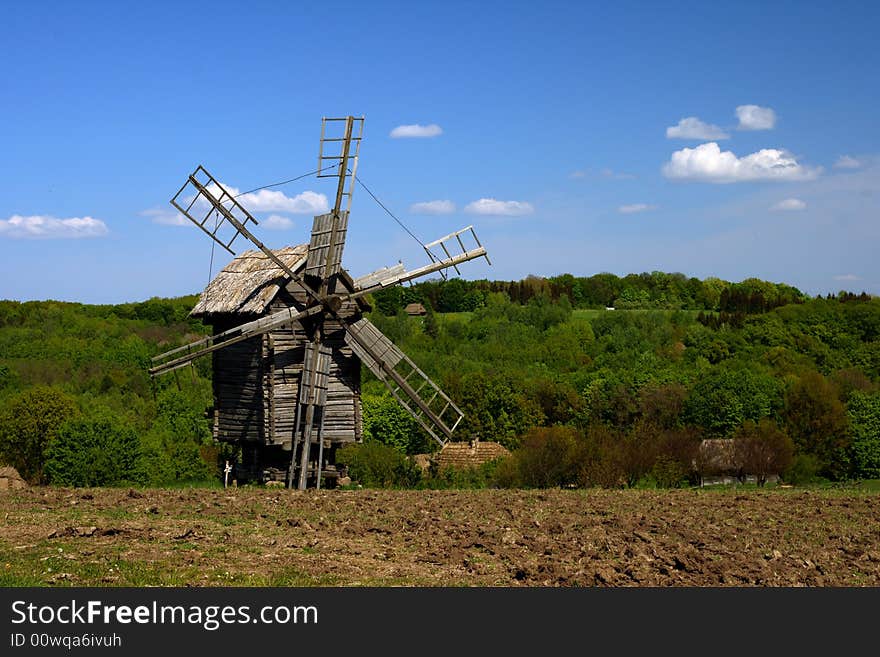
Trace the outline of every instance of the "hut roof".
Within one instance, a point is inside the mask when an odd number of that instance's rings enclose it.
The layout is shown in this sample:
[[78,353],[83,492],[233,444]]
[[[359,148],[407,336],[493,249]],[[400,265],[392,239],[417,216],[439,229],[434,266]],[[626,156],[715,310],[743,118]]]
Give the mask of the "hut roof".
[[438,465],[440,469],[449,467],[462,468],[468,468],[475,467],[499,457],[511,454],[504,446],[496,442],[474,440],[469,442],[448,442],[441,450],[438,457]]
[[735,443],[733,439],[705,439],[700,442],[699,453],[700,469],[706,472],[715,472],[720,473],[737,471],[735,452]]
[[19,489],[28,486],[14,467],[4,466],[0,468],[0,490],[9,489]]
[[405,308],[405,312],[410,315],[423,315],[427,314],[426,308],[420,303],[409,303]]
[[[249,250],[239,255],[218,273],[201,294],[198,302],[190,314],[195,317],[217,313],[261,314],[278,292],[286,277],[283,271],[262,252],[255,250]],[[271,251],[294,271],[305,263],[308,246],[304,244]]]

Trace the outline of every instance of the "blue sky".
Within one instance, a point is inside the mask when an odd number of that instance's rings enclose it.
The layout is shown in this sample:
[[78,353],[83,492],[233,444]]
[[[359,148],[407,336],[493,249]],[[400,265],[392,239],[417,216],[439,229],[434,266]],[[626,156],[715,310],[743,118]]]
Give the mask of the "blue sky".
[[[179,225],[168,201],[199,163],[229,187],[246,190],[315,170],[321,116],[366,115],[359,174],[372,191],[425,242],[472,223],[493,259],[463,266],[465,278],[519,279],[529,274],[666,271],[736,280],[754,276],[795,285],[812,294],[848,289],[880,294],[880,129],[877,124],[880,4],[868,2],[786,3],[371,3],[215,2],[208,7],[176,3],[6,2],[0,68],[0,298],[120,302],[197,292],[211,273],[211,242],[195,228]],[[356,189],[344,263],[355,276],[401,260],[411,269],[425,262],[417,244],[363,192]],[[278,188],[273,196],[243,197],[260,221],[259,237],[273,248],[307,241],[313,213],[334,190],[332,181],[311,178]],[[217,252],[213,273],[229,259]]]

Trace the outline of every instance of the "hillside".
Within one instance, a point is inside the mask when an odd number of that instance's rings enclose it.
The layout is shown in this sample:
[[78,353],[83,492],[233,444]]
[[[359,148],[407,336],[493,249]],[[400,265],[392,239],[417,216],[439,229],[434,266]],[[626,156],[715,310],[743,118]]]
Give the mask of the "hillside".
[[[811,299],[790,287],[751,280],[736,284],[656,274],[627,277],[528,279],[518,282],[430,282],[377,295],[372,320],[459,403],[466,415],[458,439],[496,440],[519,452],[520,458],[500,472],[487,471],[467,485],[580,486],[682,485],[693,478],[694,449],[701,438],[740,438],[744,444],[771,445],[778,467],[793,481],[880,477],[880,300],[852,295]],[[186,317],[195,296],[112,306],[50,302],[0,302],[0,451],[29,481],[73,485],[156,484],[213,479],[219,448],[212,443],[204,411],[211,404],[209,359],[153,382],[146,373],[150,356],[206,333],[206,327]],[[366,434],[402,455],[427,451],[434,446],[367,372],[363,380]],[[449,311],[408,318],[400,309],[414,299]],[[450,485],[408,473],[403,478],[374,482],[378,485]],[[590,296],[602,281],[609,296]],[[619,310],[604,310],[610,298]]]

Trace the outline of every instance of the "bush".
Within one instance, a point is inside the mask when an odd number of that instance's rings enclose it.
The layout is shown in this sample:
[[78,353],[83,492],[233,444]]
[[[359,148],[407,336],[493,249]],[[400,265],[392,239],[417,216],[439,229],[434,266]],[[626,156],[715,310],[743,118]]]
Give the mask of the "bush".
[[421,470],[397,449],[373,440],[368,440],[361,444],[349,445],[337,451],[336,460],[338,464],[347,466],[349,477],[366,487],[379,488],[413,487],[418,483],[421,477]]
[[12,399],[0,415],[0,459],[15,468],[28,483],[35,484],[45,483],[44,465],[46,448],[63,424],[78,412],[73,398],[58,390],[48,387],[35,387],[19,394]]
[[794,444],[791,438],[772,421],[766,418],[756,423],[748,420],[737,432],[734,438],[734,456],[737,466],[742,473],[755,476],[759,486],[764,486],[769,475],[785,472],[791,466],[794,453]]
[[364,394],[362,398],[364,437],[366,441],[372,440],[395,448],[402,453],[411,454],[430,452],[435,443],[410,414],[391,395],[374,395]]
[[46,449],[46,473],[51,483],[68,486],[101,486],[128,485],[143,482],[143,475],[140,465],[140,446],[137,435],[133,428],[106,411],[99,411],[90,416],[70,420],[61,427]]
[[848,414],[852,439],[849,456],[853,477],[872,479],[880,478],[880,393],[876,392],[872,393],[856,392],[851,396],[848,408]]
[[521,445],[514,453],[517,472],[517,485],[526,487],[541,488],[572,486],[578,482],[579,452],[579,434],[571,427],[555,426],[553,427],[537,427],[531,430],[522,438]]
[[429,472],[427,476],[422,476],[421,487],[431,489],[484,489],[494,486],[497,480],[497,471],[503,456],[475,467],[458,468],[448,467],[438,472]]
[[791,465],[783,474],[784,481],[794,485],[802,485],[822,482],[826,480],[818,474],[823,466],[821,462],[816,456],[809,454],[798,454],[793,459]]

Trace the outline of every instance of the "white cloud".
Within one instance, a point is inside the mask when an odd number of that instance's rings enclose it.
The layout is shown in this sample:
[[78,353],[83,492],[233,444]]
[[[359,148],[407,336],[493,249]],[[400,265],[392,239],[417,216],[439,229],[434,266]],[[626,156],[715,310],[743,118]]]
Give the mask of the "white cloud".
[[13,215],[7,220],[0,220],[0,237],[6,237],[14,239],[68,239],[98,237],[106,235],[109,231],[105,223],[101,220],[90,217],[77,217],[61,219],[45,215],[35,215],[29,216]]
[[601,172],[602,177],[607,178],[619,180],[623,180],[634,179],[636,176],[632,174],[621,172],[616,172],[608,168],[603,168]]
[[630,214],[643,212],[653,210],[658,206],[649,204],[639,203],[634,204],[624,205],[618,207],[618,212],[622,214]]
[[857,276],[853,274],[845,274],[843,275],[839,275],[832,277],[837,281],[857,281],[862,280],[861,277]]
[[776,115],[773,109],[756,105],[741,105],[736,108],[736,114],[739,120],[738,130],[768,130],[774,128],[776,120]]
[[260,226],[270,230],[284,230],[292,228],[294,226],[294,222],[288,217],[272,214],[264,220],[260,221]]
[[787,198],[773,205],[770,209],[777,211],[797,211],[805,209],[808,205],[803,201],[796,198]]
[[[254,212],[288,212],[294,214],[322,214],[329,211],[328,199],[325,195],[311,191],[305,191],[293,197],[289,197],[282,192],[266,189],[241,195],[239,190],[223,183],[223,188],[248,210]],[[206,188],[215,198],[219,198],[223,193],[213,184]]]
[[725,133],[723,129],[718,126],[712,124],[708,124],[695,117],[687,117],[680,120],[676,126],[671,126],[666,128],[666,137],[670,139],[718,140],[729,139],[729,134]]
[[416,214],[442,215],[454,213],[456,209],[455,204],[449,200],[435,200],[431,201],[414,203],[410,207],[410,212]]
[[857,169],[862,166],[862,162],[848,155],[841,155],[838,159],[834,164],[834,168],[845,169]]
[[807,167],[798,163],[794,157],[785,151],[776,149],[764,149],[740,158],[730,151],[722,151],[716,142],[709,142],[693,148],[684,148],[673,153],[669,162],[663,166],[663,173],[668,179],[689,180],[714,183],[729,183],[749,181],[799,181],[816,179],[822,168]]
[[502,201],[490,198],[482,198],[465,206],[464,211],[471,214],[486,215],[521,216],[533,213],[534,208],[530,203],[521,201]]
[[568,177],[571,179],[600,178],[618,180],[627,180],[634,179],[636,176],[632,174],[615,171],[609,168],[603,168],[597,171],[593,169],[577,170],[570,173]]
[[157,208],[150,208],[139,213],[140,215],[148,218],[154,223],[165,225],[184,226],[189,226],[193,225],[189,220],[180,213],[176,211]]
[[395,127],[390,133],[390,137],[395,138],[426,138],[439,136],[443,132],[441,127],[436,124],[430,124],[425,126],[418,124],[413,124],[409,125],[403,125]]

